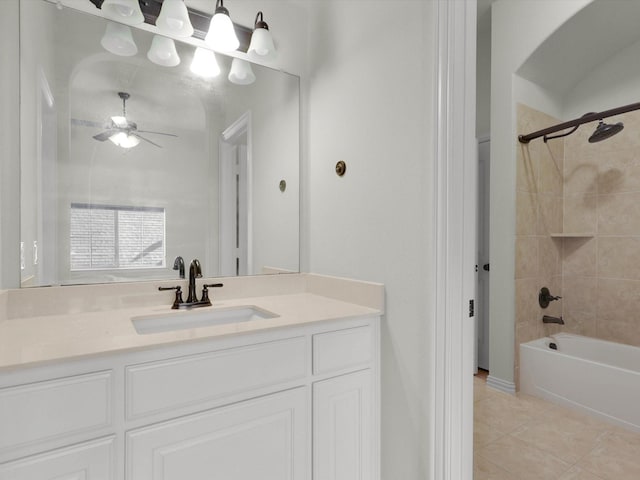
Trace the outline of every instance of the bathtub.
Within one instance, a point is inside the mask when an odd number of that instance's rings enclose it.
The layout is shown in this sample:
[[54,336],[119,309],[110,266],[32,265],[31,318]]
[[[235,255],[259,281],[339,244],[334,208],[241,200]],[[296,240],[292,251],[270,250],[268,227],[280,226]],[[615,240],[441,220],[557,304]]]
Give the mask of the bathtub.
[[[545,399],[557,404],[573,408],[635,431],[640,432],[640,348],[572,334],[561,333],[552,336],[520,344],[520,392]],[[551,348],[553,342],[557,347],[557,351]]]

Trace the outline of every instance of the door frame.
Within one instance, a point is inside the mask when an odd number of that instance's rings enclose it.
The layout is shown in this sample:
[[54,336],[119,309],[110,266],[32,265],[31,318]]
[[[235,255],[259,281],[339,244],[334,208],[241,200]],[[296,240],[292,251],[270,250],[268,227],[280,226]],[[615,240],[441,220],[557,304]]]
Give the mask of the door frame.
[[433,190],[435,230],[431,261],[434,267],[432,319],[429,342],[430,432],[429,444],[430,454],[429,477],[435,480],[471,480],[473,476],[473,319],[469,318],[468,303],[473,298],[475,287],[475,196],[477,181],[477,146],[475,136],[476,0],[453,1],[437,0],[434,4],[436,70],[435,77],[435,125]]
[[239,168],[244,177],[240,191],[242,201],[246,206],[246,217],[243,213],[241,221],[245,227],[246,237],[246,275],[253,275],[252,222],[252,122],[251,110],[243,114],[220,134],[219,143],[219,228],[218,232],[219,244],[219,268],[222,275],[230,275],[231,271],[235,272],[235,266],[229,264],[229,252],[234,250],[235,220],[230,212],[235,211],[236,198],[234,194],[235,189],[230,187],[234,182],[234,167],[238,140],[246,133],[246,163]]
[[[476,335],[475,344],[477,349],[475,359],[477,367],[489,370],[489,314],[489,279],[490,271],[484,271],[484,264],[490,264],[489,255],[489,219],[490,211],[489,206],[490,198],[490,156],[482,157],[479,152],[485,143],[489,149],[491,140],[489,135],[478,137],[478,232],[477,253],[478,257],[477,310]],[[481,351],[479,341],[481,337],[486,351],[484,357]],[[478,327],[483,327],[480,333]],[[482,325],[479,323],[482,318]]]

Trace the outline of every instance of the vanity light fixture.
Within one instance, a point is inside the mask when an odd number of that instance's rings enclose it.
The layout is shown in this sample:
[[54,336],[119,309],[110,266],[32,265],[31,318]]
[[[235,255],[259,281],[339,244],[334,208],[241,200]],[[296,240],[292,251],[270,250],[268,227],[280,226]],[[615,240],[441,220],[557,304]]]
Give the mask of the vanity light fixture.
[[189,69],[196,75],[206,78],[213,78],[220,74],[220,69],[213,51],[199,47],[196,48],[192,62]]
[[150,48],[147,54],[147,58],[154,63],[161,66],[174,67],[180,64],[180,58],[178,55],[174,41],[170,38],[158,35],[154,35]]
[[205,38],[205,43],[214,49],[221,52],[229,52],[237,50],[240,44],[229,15],[229,11],[223,5],[223,0],[217,0],[215,12],[211,20],[208,32]]
[[252,70],[250,63],[245,60],[238,58],[234,58],[232,62],[231,68],[228,76],[228,80],[233,83],[239,85],[248,85],[253,83],[256,79],[254,72]]
[[128,26],[113,22],[108,22],[106,28],[105,33],[100,42],[103,47],[108,51],[116,55],[123,56],[132,56],[136,54],[138,50],[133,38],[131,30]]
[[172,35],[176,37],[190,37],[194,34],[194,29],[191,23],[186,5],[183,0],[164,0],[161,7],[160,13],[156,21],[156,26],[160,32],[168,35]]
[[269,30],[267,23],[263,21],[263,12],[259,11],[256,16],[254,24],[254,29],[252,34],[249,48],[247,54],[255,59],[267,60],[271,60],[275,59],[277,55],[272,36]]
[[129,25],[136,25],[144,23],[144,16],[141,10],[140,5],[138,0],[104,0],[101,7],[104,15],[108,18]]

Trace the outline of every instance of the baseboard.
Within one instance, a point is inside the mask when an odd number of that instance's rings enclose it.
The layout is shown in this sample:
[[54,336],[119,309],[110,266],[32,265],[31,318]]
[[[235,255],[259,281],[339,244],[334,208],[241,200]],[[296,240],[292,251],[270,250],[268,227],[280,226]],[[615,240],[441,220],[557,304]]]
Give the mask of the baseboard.
[[486,385],[496,390],[506,393],[511,394],[515,394],[516,390],[515,383],[503,380],[489,375],[487,378]]

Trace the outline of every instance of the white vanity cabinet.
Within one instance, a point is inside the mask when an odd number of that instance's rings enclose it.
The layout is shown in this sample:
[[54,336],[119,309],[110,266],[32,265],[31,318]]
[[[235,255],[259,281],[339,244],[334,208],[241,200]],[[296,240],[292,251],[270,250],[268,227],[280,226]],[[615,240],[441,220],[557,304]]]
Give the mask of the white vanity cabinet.
[[58,449],[41,454],[29,456],[23,459],[0,464],[0,479],[5,480],[109,480],[114,479],[114,436],[70,446],[66,448]]
[[51,365],[0,372],[0,480],[186,480],[204,478],[248,480],[378,480],[379,406],[379,317],[373,316],[329,321],[221,337],[55,363]]
[[218,408],[132,431],[126,434],[127,454],[127,478],[138,480],[179,480],[205,478],[236,479],[291,480],[306,478],[307,441],[307,392],[305,386]]
[[357,327],[316,334],[313,338],[313,368],[316,375],[329,375],[327,379],[315,382],[313,386],[313,480],[343,480],[376,478],[375,459],[377,455],[377,410],[374,406],[376,385],[374,377],[376,352],[372,346],[377,343],[377,333],[371,325]]

